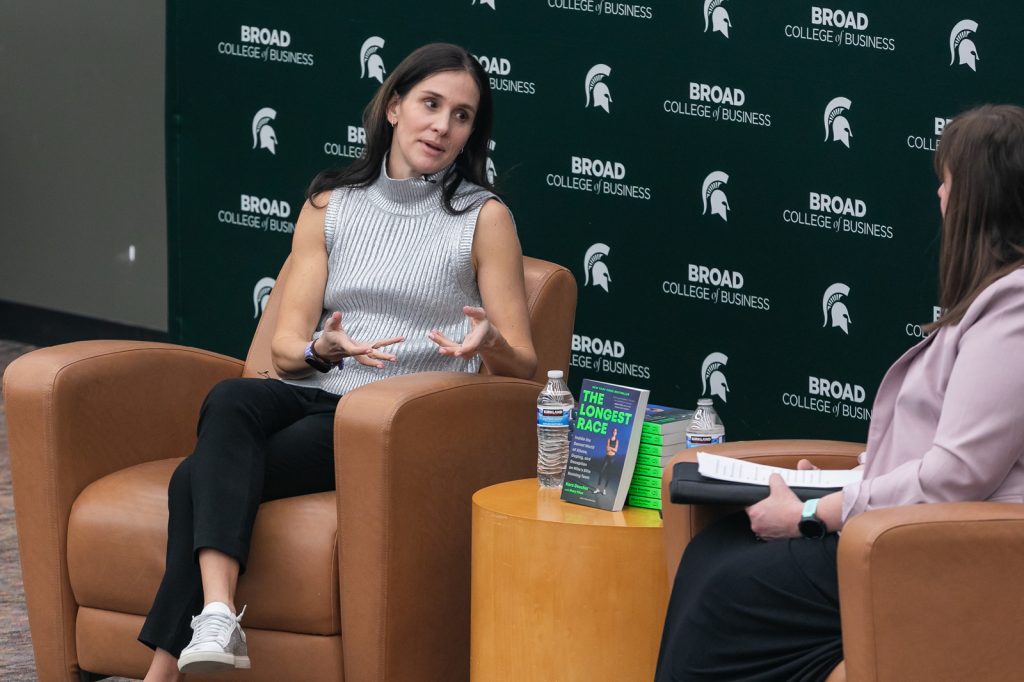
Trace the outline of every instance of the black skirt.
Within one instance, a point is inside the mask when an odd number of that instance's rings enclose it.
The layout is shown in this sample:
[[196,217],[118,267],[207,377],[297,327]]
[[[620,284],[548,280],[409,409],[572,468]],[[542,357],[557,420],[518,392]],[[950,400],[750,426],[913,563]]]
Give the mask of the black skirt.
[[655,681],[660,682],[720,682],[823,681],[843,658],[840,624],[836,559],[838,535],[830,533],[821,539],[795,539],[765,542],[755,539],[744,511],[719,520],[698,534],[687,546],[679,566],[667,612]]

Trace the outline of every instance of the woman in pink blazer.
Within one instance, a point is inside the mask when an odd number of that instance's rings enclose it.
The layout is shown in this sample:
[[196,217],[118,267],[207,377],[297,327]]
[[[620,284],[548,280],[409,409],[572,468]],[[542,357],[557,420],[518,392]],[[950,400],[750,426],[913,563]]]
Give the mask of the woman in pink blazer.
[[771,496],[742,513],[721,520],[693,538],[682,558],[666,620],[656,682],[707,680],[823,680],[842,658],[836,559],[838,533],[849,518],[870,509],[933,502],[993,500],[1024,502],[1024,251],[1024,108],[986,105],[959,115],[946,129],[935,157],[942,228],[939,270],[939,301],[944,314],[927,328],[928,336],[898,359],[886,374],[876,395],[864,458],[864,480],[804,505],[776,474],[770,482]]

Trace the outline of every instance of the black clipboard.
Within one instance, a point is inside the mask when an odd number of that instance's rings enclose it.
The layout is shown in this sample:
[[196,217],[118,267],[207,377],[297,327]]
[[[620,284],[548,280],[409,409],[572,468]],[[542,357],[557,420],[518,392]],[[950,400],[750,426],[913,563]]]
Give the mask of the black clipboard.
[[[678,504],[714,504],[747,506],[765,499],[769,494],[768,485],[761,485],[731,482],[705,477],[698,472],[698,464],[694,462],[678,462],[673,466],[672,479],[669,486],[670,502]],[[822,488],[792,487],[791,489],[801,501],[822,497],[843,488]]]

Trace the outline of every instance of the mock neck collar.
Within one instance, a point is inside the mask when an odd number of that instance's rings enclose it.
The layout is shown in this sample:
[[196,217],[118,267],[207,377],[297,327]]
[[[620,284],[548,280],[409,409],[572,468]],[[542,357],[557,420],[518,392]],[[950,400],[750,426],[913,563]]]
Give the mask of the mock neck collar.
[[451,166],[445,168],[431,175],[399,179],[390,178],[387,173],[387,155],[385,155],[378,178],[369,188],[371,196],[380,207],[389,212],[406,215],[415,215],[434,210],[440,206],[443,190],[442,179]]

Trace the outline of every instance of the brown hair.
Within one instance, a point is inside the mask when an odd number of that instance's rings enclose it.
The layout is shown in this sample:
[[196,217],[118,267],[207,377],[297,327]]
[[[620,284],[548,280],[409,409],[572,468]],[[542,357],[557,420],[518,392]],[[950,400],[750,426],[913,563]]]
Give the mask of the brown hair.
[[939,303],[944,313],[925,329],[930,332],[943,326],[957,324],[973,301],[988,285],[1016,268],[1024,266],[1024,108],[1011,105],[984,105],[960,114],[946,127],[934,158],[935,172],[941,180],[948,171],[951,180],[942,227],[939,264]]
[[479,93],[479,101],[473,125],[473,130],[462,152],[441,180],[443,188],[443,206],[446,212],[454,214],[464,213],[468,208],[458,211],[452,206],[452,199],[464,178],[492,192],[493,188],[487,179],[486,168],[489,140],[492,130],[493,108],[488,76],[476,59],[465,48],[447,43],[431,43],[418,48],[407,56],[385,80],[364,110],[363,123],[367,137],[367,143],[361,156],[345,168],[321,171],[312,181],[306,192],[306,198],[311,201],[316,194],[344,186],[368,187],[379,177],[384,157],[391,147],[392,129],[387,120],[387,107],[394,96],[403,97],[421,81],[442,71],[466,71],[475,80]]

